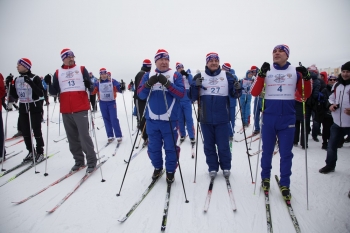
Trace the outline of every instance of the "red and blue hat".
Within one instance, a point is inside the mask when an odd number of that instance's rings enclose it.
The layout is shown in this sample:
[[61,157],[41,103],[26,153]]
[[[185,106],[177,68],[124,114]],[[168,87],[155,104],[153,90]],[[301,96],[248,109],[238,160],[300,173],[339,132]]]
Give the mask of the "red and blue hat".
[[19,64],[26,68],[26,69],[30,70],[32,65],[31,61],[27,58],[22,58],[18,60],[17,64]]
[[288,46],[284,44],[282,44],[280,45],[275,46],[273,50],[279,49],[284,51],[289,59],[289,55],[290,51]]
[[219,62],[219,57],[217,53],[213,52],[211,52],[207,54],[206,57],[206,63],[210,62],[208,61],[212,59],[217,59]]
[[145,59],[143,62],[143,66],[142,64],[143,67],[147,67],[151,68],[152,66],[152,64],[150,60],[149,59]]
[[107,74],[107,72],[106,68],[101,68],[99,72],[101,74],[99,75],[106,74]]
[[62,50],[61,52],[61,56],[62,62],[65,58],[70,57],[75,57],[73,52],[68,48],[66,48]]
[[231,67],[230,63],[225,63],[222,65],[222,69],[224,69],[226,71],[230,71]]
[[155,62],[158,62],[156,61],[162,58],[165,58],[169,60],[170,60],[170,59],[169,55],[167,51],[163,49],[160,49],[156,52],[155,57]]
[[179,68],[184,68],[183,64],[178,62],[176,64],[176,70],[181,69]]

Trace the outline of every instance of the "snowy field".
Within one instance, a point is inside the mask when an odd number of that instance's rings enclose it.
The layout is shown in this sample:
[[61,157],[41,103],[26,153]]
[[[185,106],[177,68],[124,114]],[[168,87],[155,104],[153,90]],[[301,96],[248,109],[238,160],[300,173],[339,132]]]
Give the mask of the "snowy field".
[[[52,120],[57,123],[49,122],[49,154],[57,151],[61,151],[48,160],[47,171],[49,175],[45,177],[45,161],[37,166],[38,174],[32,169],[0,188],[0,233],[47,233],[134,232],[160,232],[166,191],[165,175],[157,184],[126,222],[120,224],[117,220],[125,215],[150,183],[153,168],[145,150],[130,164],[120,197],[116,196],[120,188],[126,166],[123,160],[129,158],[132,146],[128,130],[122,95],[118,93],[117,102],[119,119],[124,137],[115,157],[111,156],[115,148],[116,141],[99,153],[111,158],[102,166],[102,174],[106,182],[101,183],[101,172],[97,171],[58,209],[52,215],[46,212],[54,207],[78,182],[84,174],[85,170],[79,172],[24,203],[19,205],[13,204],[12,201],[19,201],[47,186],[67,173],[75,163],[65,140],[56,143],[52,140],[63,138],[65,134],[63,123],[59,126],[58,103],[56,105]],[[220,171],[215,181],[209,209],[207,213],[202,213],[209,184],[209,179],[202,142],[199,140],[198,162],[196,183],[194,183],[195,159],[191,159],[191,147],[188,137],[181,147],[180,161],[187,197],[190,202],[186,204],[179,171],[177,171],[171,192],[166,232],[172,233],[217,232],[257,233],[267,232],[264,196],[260,188],[260,178],[258,174],[256,195],[251,179],[245,144],[244,142],[233,142],[231,184],[238,211],[233,212],[230,203],[225,181]],[[350,165],[349,143],[339,150],[336,171],[327,175],[321,174],[317,171],[325,165],[326,151],[321,150],[321,142],[317,143],[312,140],[310,135],[308,155],[309,195],[309,211],[306,203],[305,152],[299,147],[294,147],[293,173],[291,180],[292,204],[301,228],[301,232],[310,233],[341,233],[350,232],[350,199],[346,196],[350,188]],[[272,176],[270,198],[273,229],[275,233],[284,233],[295,232],[294,228],[274,178]],[[4,168],[8,169],[20,163],[27,154],[24,142],[7,148],[8,152],[24,150],[23,152],[4,163]],[[8,116],[8,137],[16,133],[18,111],[11,111]],[[105,129],[96,130],[98,148],[103,147],[107,140]],[[131,92],[124,93],[129,122],[131,128]],[[279,154],[275,154],[273,161],[272,175],[279,175]],[[0,178],[0,185],[22,170],[22,168]],[[96,112],[95,125],[100,128],[104,125],[100,113]],[[254,180],[257,160],[257,155],[250,158]],[[49,118],[51,118],[54,105],[53,98],[50,98]],[[46,144],[47,125],[42,123],[43,136]],[[258,140],[251,145],[252,153],[258,150]],[[236,132],[241,128],[241,120],[236,119]],[[235,139],[243,139],[243,134],[235,133]],[[247,130],[247,136],[252,133],[252,125]],[[12,145],[15,141],[6,142],[6,146]],[[2,111],[4,121],[7,112]],[[134,130],[136,123],[134,119]]]

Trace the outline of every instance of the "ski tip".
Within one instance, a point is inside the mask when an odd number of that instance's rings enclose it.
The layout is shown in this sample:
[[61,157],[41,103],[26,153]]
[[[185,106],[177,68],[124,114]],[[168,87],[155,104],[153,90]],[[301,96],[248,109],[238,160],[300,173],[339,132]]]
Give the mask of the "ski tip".
[[119,193],[115,195],[118,197],[121,195]]
[[189,200],[186,200],[185,203],[189,203]]
[[126,221],[127,217],[123,217],[124,218],[118,219],[119,222],[122,223]]

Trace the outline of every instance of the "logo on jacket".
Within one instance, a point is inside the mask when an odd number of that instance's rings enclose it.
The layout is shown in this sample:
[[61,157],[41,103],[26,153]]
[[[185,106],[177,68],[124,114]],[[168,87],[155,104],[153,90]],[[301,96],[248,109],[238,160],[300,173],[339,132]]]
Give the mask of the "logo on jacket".
[[168,75],[164,76],[168,79],[170,78],[170,75]]
[[75,73],[71,71],[67,71],[66,74],[66,78],[73,78],[74,74]]
[[285,81],[285,75],[281,74],[277,74],[273,77],[275,77],[274,81],[277,83],[281,83]]
[[290,74],[289,72],[286,76],[289,78],[293,77],[292,76],[291,72]]
[[222,81],[225,79],[222,77],[219,78],[221,82]]
[[216,85],[218,83],[218,79],[215,77],[210,77],[209,80],[209,85]]
[[273,78],[273,77],[272,73],[270,76],[269,74],[267,78]]
[[112,85],[109,84],[108,86],[106,85],[103,86],[103,90],[105,91],[109,90],[107,89]]

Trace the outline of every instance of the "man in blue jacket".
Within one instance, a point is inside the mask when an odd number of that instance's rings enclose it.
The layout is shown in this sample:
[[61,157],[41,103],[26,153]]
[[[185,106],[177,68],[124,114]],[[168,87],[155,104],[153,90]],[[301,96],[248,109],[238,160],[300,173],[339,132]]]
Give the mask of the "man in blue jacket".
[[185,128],[185,124],[186,122],[186,126],[189,137],[192,145],[196,144],[195,143],[194,123],[193,125],[193,123],[191,101],[188,95],[189,93],[190,85],[192,82],[193,77],[192,76],[189,69],[187,72],[184,69],[184,65],[180,63],[176,63],[176,70],[183,75],[184,84],[185,86],[186,92],[184,96],[180,101],[179,115],[179,119],[178,124],[179,122],[180,138],[180,142],[184,142],[186,134]]
[[251,106],[251,102],[252,96],[250,92],[251,86],[254,80],[253,79],[253,73],[249,69],[246,73],[246,77],[240,81],[243,89],[241,99],[240,97],[240,102],[241,110],[243,118],[243,125],[244,127],[248,127],[250,123]]
[[[204,139],[204,152],[206,156],[206,161],[209,167],[208,171],[211,178],[215,178],[220,166],[221,170],[223,170],[224,177],[228,179],[230,175],[231,165],[231,160],[232,158],[229,145],[229,132],[228,128],[229,118],[229,95],[238,98],[241,94],[241,86],[238,82],[234,82],[234,77],[228,72],[221,70],[218,53],[211,53],[207,54],[205,72],[202,72],[195,75],[193,83],[191,85],[191,97],[193,101],[198,100],[198,112]],[[216,152],[216,147],[217,145],[218,152]]]
[[148,136],[148,154],[155,169],[152,178],[157,179],[162,173],[163,168],[162,147],[164,142],[166,174],[166,179],[168,184],[174,183],[174,176],[177,165],[180,149],[176,144],[178,135],[177,130],[177,126],[179,107],[179,101],[185,94],[185,89],[182,76],[179,72],[171,70],[169,67],[169,62],[170,58],[168,52],[163,49],[159,49],[156,54],[155,57],[156,70],[146,73],[143,77],[138,88],[138,95],[141,99],[145,99],[149,96],[145,115],[146,119],[146,129]]

